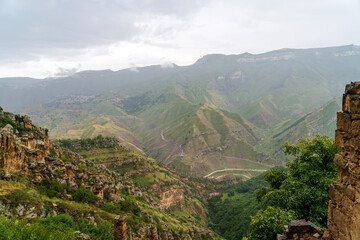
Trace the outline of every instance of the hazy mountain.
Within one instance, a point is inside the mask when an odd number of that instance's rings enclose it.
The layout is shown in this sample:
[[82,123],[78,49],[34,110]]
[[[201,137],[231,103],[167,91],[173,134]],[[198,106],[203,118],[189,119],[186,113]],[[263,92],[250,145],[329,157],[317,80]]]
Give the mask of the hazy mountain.
[[318,135],[324,135],[334,137],[336,126],[336,113],[341,111],[341,98],[337,98],[331,100],[313,112],[305,115],[297,119],[283,122],[274,127],[267,133],[267,137],[257,145],[255,148],[269,155],[274,159],[282,160],[285,159],[282,149],[282,145],[286,142],[296,143],[297,140],[301,138],[309,138]]
[[192,65],[183,67],[174,65],[169,67],[153,66],[123,70],[114,72],[109,70],[80,72],[68,77],[55,79],[29,80],[29,84],[1,85],[0,104],[10,111],[16,111],[30,114],[37,123],[49,127],[54,137],[67,138],[88,137],[100,134],[118,136],[124,144],[139,152],[143,151],[187,173],[208,173],[217,169],[230,168],[251,168],[262,169],[267,167],[268,163],[276,163],[284,159],[280,154],[281,144],[287,141],[296,141],[299,137],[312,135],[316,133],[331,134],[334,123],[330,121],[339,107],[337,102],[326,103],[332,99],[340,96],[346,83],[360,80],[360,47],[351,45],[347,46],[315,49],[284,49],[256,55],[246,53],[238,55],[227,55],[215,54],[205,56]]

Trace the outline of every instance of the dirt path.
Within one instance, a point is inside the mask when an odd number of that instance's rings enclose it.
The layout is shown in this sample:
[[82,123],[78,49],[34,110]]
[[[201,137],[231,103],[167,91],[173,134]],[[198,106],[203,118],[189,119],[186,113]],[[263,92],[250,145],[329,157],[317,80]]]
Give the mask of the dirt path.
[[[237,176],[242,176],[248,179],[252,178],[248,176],[243,174],[233,174]],[[225,175],[221,175],[217,177],[214,179],[218,179],[217,180],[223,177]]]
[[208,178],[212,175],[216,173],[230,171],[244,171],[259,172],[264,172],[268,170],[251,169],[237,168],[226,168],[228,169],[216,170],[204,176],[204,178]]

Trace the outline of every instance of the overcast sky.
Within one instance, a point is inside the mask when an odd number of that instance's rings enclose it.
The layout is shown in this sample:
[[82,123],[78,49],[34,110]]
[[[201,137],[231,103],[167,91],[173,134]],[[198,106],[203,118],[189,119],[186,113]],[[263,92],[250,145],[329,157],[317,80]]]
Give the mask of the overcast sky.
[[130,67],[157,64],[175,63],[179,65],[189,65],[204,55],[213,53],[238,54],[245,52],[259,53],[282,48],[305,48],[360,44],[360,0],[182,0],[0,0],[0,77],[19,76],[42,77],[67,75],[75,71],[94,69],[108,69],[117,70]]

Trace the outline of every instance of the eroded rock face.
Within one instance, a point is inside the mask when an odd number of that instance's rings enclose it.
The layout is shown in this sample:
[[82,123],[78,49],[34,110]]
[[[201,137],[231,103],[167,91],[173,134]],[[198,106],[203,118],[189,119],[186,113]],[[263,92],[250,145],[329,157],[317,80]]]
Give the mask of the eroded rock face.
[[[21,177],[26,177],[31,184],[36,185],[42,185],[44,181],[49,182],[57,181],[68,186],[73,189],[77,189],[79,184],[89,189],[102,201],[106,195],[117,201],[121,200],[120,192],[126,184],[130,189],[134,189],[133,184],[125,177],[116,176],[104,166],[97,166],[92,162],[84,160],[81,156],[76,153],[58,148],[52,146],[46,129],[32,125],[30,118],[27,116],[22,116],[6,113],[1,116],[9,118],[13,121],[14,126],[21,126],[24,132],[20,133],[9,123],[0,129],[0,169],[4,170],[7,176],[14,174]],[[142,195],[139,189],[136,193]]]
[[340,177],[338,181],[333,183],[330,187],[330,196],[331,200],[329,204],[328,219],[328,229],[335,240],[360,239],[360,168],[359,164],[360,148],[360,82],[356,82],[347,85],[343,97],[343,104],[342,108],[343,112],[339,112],[337,116],[337,128],[335,138],[335,145],[342,148],[342,152],[336,155],[334,160],[339,167],[339,173]]
[[7,172],[16,172],[21,171],[24,165],[25,158],[26,156],[22,150],[21,147],[17,146],[15,141],[16,139],[14,133],[13,127],[9,124],[8,123],[5,127],[0,130],[0,166]]
[[159,202],[160,207],[164,209],[169,209],[178,206],[182,207],[185,203],[184,194],[184,190],[180,188],[177,188],[173,187],[166,191],[162,192],[160,192],[160,204]]
[[114,240],[127,240],[127,231],[126,220],[126,216],[123,216],[119,215],[115,217],[114,224]]
[[15,173],[24,170],[26,160],[44,161],[44,159],[48,154],[51,148],[51,144],[48,135],[47,130],[33,125],[29,117],[27,116],[20,116],[8,113],[6,115],[1,111],[0,118],[6,117],[10,119],[19,126],[20,126],[27,131],[21,134],[12,125],[8,124],[0,129],[0,165],[6,172]]

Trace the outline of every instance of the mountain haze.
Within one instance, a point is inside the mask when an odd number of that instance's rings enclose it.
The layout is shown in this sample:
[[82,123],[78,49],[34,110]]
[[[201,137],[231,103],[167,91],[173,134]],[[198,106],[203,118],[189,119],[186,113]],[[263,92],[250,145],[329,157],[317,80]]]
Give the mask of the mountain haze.
[[24,79],[0,79],[0,102],[7,110],[28,113],[36,123],[49,127],[53,138],[82,138],[93,137],[99,134],[118,137],[123,144],[138,152],[143,152],[172,166],[181,172],[202,175],[220,169],[249,169],[249,171],[237,170],[242,174],[253,174],[250,169],[265,169],[284,160],[280,145],[287,141],[295,141],[301,137],[308,137],[318,133],[332,135],[335,128],[334,116],[339,107],[339,100],[331,100],[339,97],[343,90],[345,83],[360,80],[360,46],[347,46],[313,49],[284,49],[256,55],[246,53],[238,55],[227,55],[215,54],[205,56],[190,66],[153,66],[115,71],[108,70],[80,72],[68,77],[53,79],[28,79],[28,84],[23,84]]

